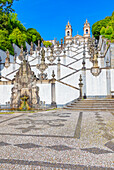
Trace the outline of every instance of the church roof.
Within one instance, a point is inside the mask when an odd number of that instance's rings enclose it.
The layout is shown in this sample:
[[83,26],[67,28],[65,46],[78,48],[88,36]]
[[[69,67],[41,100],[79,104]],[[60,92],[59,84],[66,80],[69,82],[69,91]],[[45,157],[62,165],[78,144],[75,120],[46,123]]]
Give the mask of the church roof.
[[76,38],[82,38],[83,36],[76,34],[78,35],[73,36]]

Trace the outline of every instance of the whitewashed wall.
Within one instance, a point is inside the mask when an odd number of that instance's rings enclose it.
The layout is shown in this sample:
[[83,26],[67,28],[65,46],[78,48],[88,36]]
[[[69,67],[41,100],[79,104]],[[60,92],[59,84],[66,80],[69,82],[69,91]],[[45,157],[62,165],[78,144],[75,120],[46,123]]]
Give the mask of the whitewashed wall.
[[[64,53],[62,51],[60,58],[61,59],[60,64],[61,62],[60,69],[60,78],[64,78],[61,81],[64,83],[74,86],[79,88],[79,77],[82,72],[83,50],[83,42],[80,46],[76,45],[77,44],[67,45],[66,50],[68,49],[68,45],[70,50],[68,54],[68,50],[66,53],[66,57],[63,57]],[[96,77],[91,74],[90,70],[86,70],[86,92],[87,92],[86,96],[96,96],[100,97],[108,95],[107,94],[107,90],[106,73],[106,69],[103,69],[99,76]],[[79,91],[66,85],[56,82],[56,99],[57,105],[63,105],[70,102],[75,99],[79,97]],[[39,92],[40,100],[46,102],[46,104],[51,104],[51,84],[36,84],[39,88]],[[7,77],[5,78],[13,79],[16,73],[20,66],[21,62],[17,56],[16,62],[18,63],[14,65],[12,56],[10,56],[11,58],[12,63],[9,68],[3,68],[1,72],[2,76]],[[4,86],[0,85],[0,102],[1,104],[5,104],[6,102],[10,101],[11,93],[11,88],[14,86],[9,86],[4,85]],[[36,57],[36,53],[34,50],[34,54],[32,56],[28,55],[28,60],[31,66],[32,72],[33,70],[36,76],[41,72],[36,68],[36,64],[38,64],[38,57]],[[54,62],[55,65],[50,65],[45,71],[46,74],[47,72],[48,78],[49,79],[53,78],[51,77],[53,69],[55,73],[55,77],[57,80],[57,70],[58,56]],[[90,69],[93,65],[93,64],[89,59],[88,57],[90,57],[87,51],[87,47],[85,48],[86,52],[86,58],[85,65],[87,69]],[[114,50],[110,51],[110,49],[109,48],[104,59],[103,60],[103,67],[105,67],[107,58],[111,61],[110,59],[112,56],[110,55],[114,55]],[[114,69],[111,69],[110,74],[111,72],[111,91],[114,91]],[[106,47],[106,43],[104,40],[100,39],[99,44],[100,47],[102,52],[104,52]],[[98,64],[101,68],[102,67],[101,58],[99,58],[98,60]],[[46,51],[46,57],[45,61],[48,65],[49,61],[47,59],[48,55]],[[75,70],[81,70],[76,73],[74,74],[71,74],[75,72]],[[6,80],[2,78],[3,81],[7,81]],[[111,47],[112,49],[113,47],[113,43]],[[75,63],[72,62],[76,61]],[[67,76],[69,77],[64,77]]]

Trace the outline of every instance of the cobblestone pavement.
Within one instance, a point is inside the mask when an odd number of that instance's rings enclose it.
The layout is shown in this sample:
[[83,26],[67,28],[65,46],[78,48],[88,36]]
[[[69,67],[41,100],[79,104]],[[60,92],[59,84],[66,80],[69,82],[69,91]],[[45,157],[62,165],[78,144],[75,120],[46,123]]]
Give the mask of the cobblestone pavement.
[[61,109],[59,110],[47,111],[36,113],[17,113],[9,115],[0,115],[0,169],[5,170],[9,169],[14,170],[14,169],[33,170],[40,169],[44,170],[57,169],[69,169],[90,170],[114,169],[114,113],[110,112],[106,112],[86,111],[82,112],[78,111],[63,110]]

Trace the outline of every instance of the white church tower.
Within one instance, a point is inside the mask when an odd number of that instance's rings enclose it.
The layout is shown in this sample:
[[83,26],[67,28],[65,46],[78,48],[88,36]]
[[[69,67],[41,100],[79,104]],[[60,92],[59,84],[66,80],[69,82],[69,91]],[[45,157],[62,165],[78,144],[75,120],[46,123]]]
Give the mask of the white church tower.
[[83,37],[84,35],[85,39],[87,36],[87,38],[90,37],[90,25],[87,20],[86,18],[86,22],[84,24],[84,29],[83,27],[84,33]]
[[72,27],[70,23],[69,22],[68,20],[68,25],[67,23],[65,31],[65,35],[64,39],[65,43],[73,41],[72,40]]

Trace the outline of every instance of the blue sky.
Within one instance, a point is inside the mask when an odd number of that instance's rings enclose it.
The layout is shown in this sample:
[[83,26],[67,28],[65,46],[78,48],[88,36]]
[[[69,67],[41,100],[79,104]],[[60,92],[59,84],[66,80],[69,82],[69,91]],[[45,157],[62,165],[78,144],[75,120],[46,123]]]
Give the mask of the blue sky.
[[83,35],[83,25],[87,18],[91,26],[97,21],[103,19],[107,16],[111,16],[111,15],[114,10],[114,0],[95,0],[93,1],[87,0],[40,0],[18,0],[20,1],[15,1],[13,7],[18,15],[18,18],[23,24],[26,28],[34,28],[40,33],[44,40],[50,40],[56,38],[59,40],[64,37],[65,33],[65,27],[69,19],[73,29],[73,35],[74,37],[77,33],[78,30],[78,34]]

